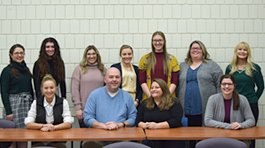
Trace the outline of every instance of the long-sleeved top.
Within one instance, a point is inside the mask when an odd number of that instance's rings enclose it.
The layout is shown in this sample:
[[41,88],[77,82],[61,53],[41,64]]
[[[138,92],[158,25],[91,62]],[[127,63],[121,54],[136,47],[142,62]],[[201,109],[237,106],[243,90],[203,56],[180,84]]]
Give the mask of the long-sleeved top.
[[179,101],[175,101],[175,102],[169,110],[160,111],[159,107],[158,107],[155,102],[155,106],[153,110],[148,110],[150,109],[146,108],[146,103],[147,99],[146,98],[140,105],[138,109],[137,117],[135,123],[136,126],[138,127],[139,122],[155,122],[157,123],[167,121],[171,129],[172,128],[178,127],[182,126],[181,119],[182,119],[183,111]]
[[[39,71],[39,65],[37,60],[34,64],[33,71],[34,88],[35,90],[36,98],[41,98],[42,95],[40,87],[41,87],[41,82],[43,78],[42,76],[42,79],[38,73]],[[65,79],[60,81],[58,77],[55,76],[54,71],[54,67],[53,62],[54,61],[50,60],[48,62],[50,68],[48,73],[46,74],[51,74],[52,76],[55,80],[57,84],[57,86],[60,85],[61,98],[62,97],[66,98],[66,86]],[[64,73],[65,75],[65,72]]]
[[[71,88],[72,100],[75,107],[75,109],[80,109],[84,110],[86,102],[91,92],[96,89],[104,86],[104,77],[101,73],[97,65],[97,62],[93,64],[88,63],[87,67],[88,69],[86,73],[82,73],[82,70],[79,64],[74,71],[72,76],[71,83]],[[105,70],[106,72],[106,67]]]
[[102,87],[95,90],[90,94],[85,106],[84,113],[84,122],[88,127],[92,127],[92,123],[95,121],[101,122],[105,124],[106,123],[112,121],[118,123],[126,121],[130,123],[130,127],[134,126],[137,113],[137,111],[135,107],[134,102],[130,94],[127,92],[119,88],[119,89],[116,95],[112,97],[107,93],[106,86]]
[[[205,110],[208,99],[210,96],[219,92],[221,92],[219,82],[220,84],[220,78],[223,74],[223,72],[219,65],[213,61],[212,60],[208,60],[208,63],[202,62],[200,67],[197,73],[197,77],[199,89],[201,97],[202,109],[202,115],[204,119],[204,116]],[[179,82],[177,90],[177,99],[178,97],[180,101],[183,108],[184,108],[186,86],[187,80],[187,72],[189,68],[189,66],[186,62],[182,62],[180,65],[179,78]]]
[[[140,102],[142,98],[142,89],[140,85],[139,78],[139,74],[138,67],[134,65],[132,65],[136,74],[136,100],[137,98]],[[111,67],[115,67],[120,71],[120,75],[123,76],[122,74],[123,74],[122,70],[121,63],[117,63],[112,65],[111,66]],[[120,87],[122,90],[122,86],[123,82],[121,78],[121,82]]]
[[[233,73],[233,75],[236,81],[236,90],[238,93],[243,95],[248,99],[249,103],[254,103],[258,102],[259,99],[263,92],[264,88],[264,82],[263,77],[261,72],[261,68],[256,64],[253,63],[253,65],[256,70],[252,70],[252,77],[249,76],[245,74],[245,71],[244,71],[240,73],[237,71]],[[231,70],[231,66],[229,65],[228,65],[225,72],[227,74],[229,74]],[[255,85],[257,86],[257,90],[255,92]]]
[[[160,78],[164,80],[167,84],[169,88],[171,84],[175,84],[177,87],[178,82],[178,78],[179,64],[175,56],[168,54],[168,58],[169,70],[167,75],[164,75],[163,68],[163,57],[164,53],[156,53],[156,63],[154,67],[155,72],[154,73],[152,72],[154,71],[147,67],[149,58],[151,53],[144,55],[141,59],[139,63],[138,70],[139,68],[139,77],[140,85],[144,83],[146,83],[150,90],[152,80],[156,78]],[[143,93],[143,99],[146,99],[147,97],[145,93]],[[172,95],[175,96],[176,96],[175,91],[174,91]]]
[[29,92],[33,97],[33,93],[31,77],[28,73],[27,71],[28,67],[26,65],[24,61],[20,64],[15,62],[12,60],[13,66],[15,68],[19,71],[18,78],[14,77],[11,72],[11,66],[9,65],[5,67],[2,71],[0,79],[1,89],[1,95],[2,101],[6,111],[6,115],[12,114],[12,110],[10,105],[9,94],[17,94],[23,92]]
[[[46,120],[47,124],[53,123],[54,119],[53,112],[53,108],[55,104],[55,96],[53,99],[51,103],[49,104],[46,100],[44,96],[44,100],[43,104],[46,111]],[[74,118],[70,116],[72,115],[71,114],[68,103],[66,99],[63,99],[63,111],[62,115],[64,124],[66,122],[68,122],[72,124],[74,122]],[[37,105],[36,100],[34,100],[28,113],[27,119],[26,117],[25,120],[25,124],[29,123],[30,122],[35,122],[35,121],[37,114]]]
[[206,126],[219,128],[230,129],[230,127],[231,123],[236,122],[238,122],[242,127],[240,128],[247,128],[251,127],[255,125],[255,120],[253,115],[249,104],[247,100],[243,95],[239,95],[240,102],[238,110],[233,110],[233,102],[231,102],[230,119],[230,123],[226,123],[224,122],[225,114],[224,100],[222,92],[217,94],[213,95],[209,98],[206,109],[205,116],[205,124]]

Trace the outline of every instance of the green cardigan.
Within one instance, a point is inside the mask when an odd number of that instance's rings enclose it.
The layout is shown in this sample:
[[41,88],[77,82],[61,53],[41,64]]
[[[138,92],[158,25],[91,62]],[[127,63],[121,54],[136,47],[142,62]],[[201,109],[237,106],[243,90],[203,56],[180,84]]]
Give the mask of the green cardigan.
[[[252,77],[246,75],[244,70],[241,74],[237,71],[233,73],[233,75],[236,81],[236,90],[238,93],[243,95],[248,99],[249,103],[257,103],[258,101],[258,100],[262,94],[264,89],[264,82],[263,77],[261,72],[261,68],[257,64],[253,63],[253,65],[256,70],[252,70]],[[227,74],[229,74],[231,70],[231,66],[229,65],[228,65],[225,72]],[[255,91],[255,84],[257,87],[257,91]]]

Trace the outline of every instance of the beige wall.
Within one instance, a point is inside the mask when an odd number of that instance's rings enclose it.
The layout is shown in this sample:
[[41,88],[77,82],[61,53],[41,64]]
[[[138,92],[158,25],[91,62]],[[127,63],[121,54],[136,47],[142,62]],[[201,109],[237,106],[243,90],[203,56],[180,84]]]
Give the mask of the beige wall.
[[[159,30],[165,32],[167,43],[168,52],[175,55],[179,62],[183,62],[186,55],[189,44],[194,40],[201,40],[206,46],[213,60],[217,62],[223,70],[232,59],[234,47],[241,41],[245,41],[249,43],[252,48],[253,60],[261,66],[263,74],[265,73],[265,0],[156,0],[0,0],[0,71],[9,63],[8,51],[11,46],[16,43],[22,44],[26,49],[25,59],[31,70],[35,61],[37,60],[40,46],[43,39],[50,36],[57,39],[61,47],[62,56],[66,66],[67,98],[73,109],[70,91],[70,80],[73,71],[80,61],[85,47],[92,44],[98,48],[102,57],[104,63],[107,68],[113,63],[120,61],[119,54],[119,48],[124,44],[130,44],[134,49],[134,54],[133,63],[137,65],[141,56],[151,51],[151,37],[153,32]],[[265,126],[265,96],[263,95],[259,100],[260,113],[258,125]],[[256,147],[265,147],[265,141],[259,140]],[[0,103],[0,109],[4,106]],[[2,108],[0,112],[2,116]]]

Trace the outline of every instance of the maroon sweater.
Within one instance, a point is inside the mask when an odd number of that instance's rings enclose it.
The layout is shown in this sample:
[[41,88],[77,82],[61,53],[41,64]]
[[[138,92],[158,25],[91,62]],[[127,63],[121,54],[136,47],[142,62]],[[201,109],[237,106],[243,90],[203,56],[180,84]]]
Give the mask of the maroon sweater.
[[[151,81],[156,78],[158,78],[163,79],[167,84],[168,79],[168,75],[164,75],[163,66],[163,57],[164,53],[156,53],[156,63],[154,69],[155,69],[153,74],[152,69],[151,72]],[[139,78],[140,84],[146,83],[146,74],[145,70],[140,70],[139,68]],[[177,87],[178,81],[178,72],[172,72],[171,77],[171,83],[175,84]]]

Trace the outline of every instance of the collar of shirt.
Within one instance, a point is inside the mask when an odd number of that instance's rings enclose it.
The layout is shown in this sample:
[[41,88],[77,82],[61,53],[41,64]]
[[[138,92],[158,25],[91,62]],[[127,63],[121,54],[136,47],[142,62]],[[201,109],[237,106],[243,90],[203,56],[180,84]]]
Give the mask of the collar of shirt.
[[55,95],[50,105],[48,102],[47,103],[45,96],[44,99],[44,103],[43,101],[44,107],[45,107],[49,106],[47,105],[54,106],[55,102]]

